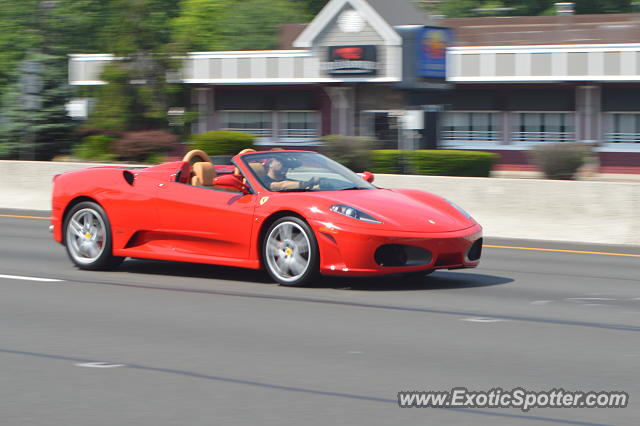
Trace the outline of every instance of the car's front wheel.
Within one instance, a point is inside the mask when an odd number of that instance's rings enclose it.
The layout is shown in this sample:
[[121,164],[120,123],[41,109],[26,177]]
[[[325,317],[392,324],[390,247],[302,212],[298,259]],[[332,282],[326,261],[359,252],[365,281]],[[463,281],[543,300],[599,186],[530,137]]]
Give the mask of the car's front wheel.
[[101,270],[113,268],[122,262],[124,258],[112,256],[112,233],[108,218],[102,207],[95,203],[86,201],[79,203],[73,207],[67,215],[63,226],[64,243],[69,257],[76,266],[82,269],[93,270]]
[[288,216],[276,220],[269,228],[264,239],[262,250],[264,264],[270,276],[281,285],[290,286],[301,286],[309,284],[313,278],[317,275],[319,259],[317,242],[314,233],[306,222],[296,217]]

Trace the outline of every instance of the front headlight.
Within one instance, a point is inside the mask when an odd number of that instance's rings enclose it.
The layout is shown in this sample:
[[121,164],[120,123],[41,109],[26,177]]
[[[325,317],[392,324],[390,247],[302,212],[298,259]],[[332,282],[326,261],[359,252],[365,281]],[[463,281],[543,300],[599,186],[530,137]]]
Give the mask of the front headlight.
[[468,219],[472,219],[472,216],[461,207],[455,203],[449,200],[445,200],[464,216]]
[[335,204],[330,207],[330,210],[343,215],[349,217],[369,223],[382,224],[382,222],[376,219],[370,215],[355,208],[347,205],[341,204]]

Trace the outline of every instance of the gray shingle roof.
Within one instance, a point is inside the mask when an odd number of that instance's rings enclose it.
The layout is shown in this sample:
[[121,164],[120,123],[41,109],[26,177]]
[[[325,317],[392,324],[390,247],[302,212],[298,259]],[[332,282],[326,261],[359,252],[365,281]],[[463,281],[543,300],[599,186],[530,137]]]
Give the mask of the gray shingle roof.
[[404,25],[424,25],[428,23],[429,19],[425,13],[410,0],[366,0],[391,26]]

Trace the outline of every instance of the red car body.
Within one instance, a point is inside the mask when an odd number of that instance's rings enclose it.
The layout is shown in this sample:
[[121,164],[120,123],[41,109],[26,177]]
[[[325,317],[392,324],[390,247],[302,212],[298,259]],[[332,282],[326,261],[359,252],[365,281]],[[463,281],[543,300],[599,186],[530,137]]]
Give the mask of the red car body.
[[[470,217],[443,198],[423,191],[406,189],[384,189],[274,193],[266,189],[241,159],[243,153],[232,159],[252,189],[250,193],[231,192],[189,185],[181,174],[189,171],[190,163],[177,161],[140,169],[121,167],[96,167],[57,176],[54,182],[51,223],[55,240],[63,244],[63,227],[65,216],[77,202],[93,201],[103,208],[111,225],[113,256],[215,264],[257,269],[264,267],[260,249],[267,227],[278,217],[294,215],[306,221],[315,235],[319,251],[319,271],[325,275],[368,276],[445,269],[468,268],[478,266],[482,241],[482,227]],[[431,254],[429,261],[383,266],[376,254],[384,245],[418,247]],[[366,223],[331,211],[330,207],[336,203],[349,205],[372,214],[383,223]],[[219,173],[231,170],[218,168]]]

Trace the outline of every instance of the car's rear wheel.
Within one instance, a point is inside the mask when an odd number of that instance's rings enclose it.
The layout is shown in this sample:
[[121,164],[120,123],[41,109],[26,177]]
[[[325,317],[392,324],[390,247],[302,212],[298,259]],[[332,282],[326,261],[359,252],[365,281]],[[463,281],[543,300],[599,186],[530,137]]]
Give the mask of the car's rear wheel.
[[281,285],[288,286],[301,286],[309,284],[317,274],[319,259],[317,243],[314,233],[306,222],[296,217],[289,216],[276,220],[269,228],[264,239],[262,250],[264,264],[270,276]]
[[65,246],[69,257],[76,266],[82,269],[93,270],[101,270],[113,268],[121,263],[125,258],[112,256],[112,233],[108,218],[102,207],[95,203],[86,201],[79,203],[72,208],[66,217],[63,229]]

